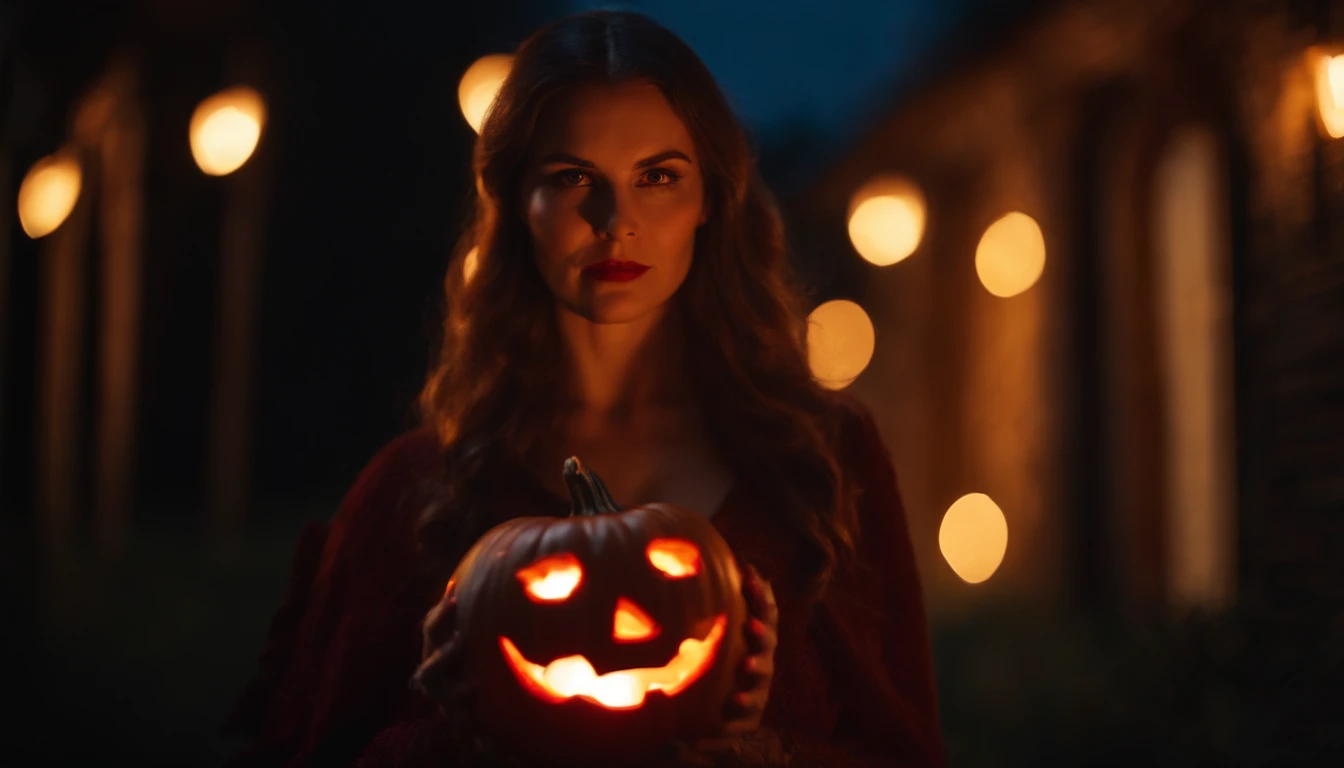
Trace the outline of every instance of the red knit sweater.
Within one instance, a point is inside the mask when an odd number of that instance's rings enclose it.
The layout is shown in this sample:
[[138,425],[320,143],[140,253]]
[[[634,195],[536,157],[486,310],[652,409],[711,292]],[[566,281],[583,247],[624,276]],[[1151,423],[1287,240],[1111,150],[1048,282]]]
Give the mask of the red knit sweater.
[[[244,735],[251,742],[228,766],[450,766],[468,764],[434,705],[408,690],[407,681],[420,662],[421,622],[444,588],[417,576],[413,531],[418,504],[407,502],[418,482],[440,470],[441,458],[434,432],[424,429],[402,435],[378,452],[361,473],[330,524],[311,523],[300,538],[284,603],[272,620],[258,675],[243,693],[226,725],[226,732]],[[890,457],[869,413],[860,407],[845,417],[838,454],[844,469],[858,474],[861,558],[869,567],[864,576],[840,577],[811,609],[804,607],[796,562],[801,544],[742,483],[731,492],[713,521],[742,561],[753,564],[772,584],[780,609],[775,674],[763,725],[778,733],[796,765],[940,766],[944,763],[925,614],[905,518]],[[496,489],[496,508],[514,515],[566,514],[569,506],[524,472],[524,479]]]

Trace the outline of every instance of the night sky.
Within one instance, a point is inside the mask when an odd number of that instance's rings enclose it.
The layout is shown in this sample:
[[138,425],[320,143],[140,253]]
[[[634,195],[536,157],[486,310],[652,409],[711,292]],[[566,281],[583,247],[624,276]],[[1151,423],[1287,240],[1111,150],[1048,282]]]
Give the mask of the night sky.
[[623,3],[571,2],[573,9],[626,8],[645,13],[679,34],[704,60],[747,124],[762,134],[797,123],[810,124],[829,135],[848,137],[856,133],[873,102],[883,100],[908,65],[923,56],[964,12],[968,0],[933,2],[917,0],[874,0],[713,2],[709,0],[643,0]]

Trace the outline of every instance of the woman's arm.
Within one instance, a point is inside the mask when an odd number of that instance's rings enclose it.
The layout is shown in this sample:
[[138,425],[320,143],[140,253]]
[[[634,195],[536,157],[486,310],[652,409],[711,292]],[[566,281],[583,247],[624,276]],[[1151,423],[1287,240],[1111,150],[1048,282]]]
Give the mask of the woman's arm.
[[735,536],[739,554],[759,563],[775,585],[780,607],[779,639],[769,704],[760,730],[735,742],[729,751],[685,757],[686,765],[741,766],[941,766],[945,763],[922,592],[891,459],[871,417],[855,400],[838,439],[837,458],[845,472],[852,472],[862,490],[858,500],[860,569],[838,576],[817,605],[803,605],[791,559],[783,556],[788,546],[760,528]]
[[416,627],[423,610],[406,571],[412,545],[411,511],[403,507],[407,492],[431,467],[434,445],[432,436],[421,431],[401,436],[378,452],[360,474],[329,525],[313,524],[306,531],[298,546],[284,603],[271,622],[258,678],[250,685],[231,714],[226,729],[249,740],[249,745],[229,762],[228,766],[350,764],[380,729],[393,720],[409,696],[404,685],[417,660]]
[[851,743],[878,759],[880,765],[940,766],[945,763],[926,614],[921,586],[893,462],[871,414],[860,405],[844,436],[843,465],[856,473],[862,490],[858,501],[860,570],[835,583],[821,607],[819,631],[830,636],[830,645],[846,649],[833,676],[840,708],[836,731],[837,740]]

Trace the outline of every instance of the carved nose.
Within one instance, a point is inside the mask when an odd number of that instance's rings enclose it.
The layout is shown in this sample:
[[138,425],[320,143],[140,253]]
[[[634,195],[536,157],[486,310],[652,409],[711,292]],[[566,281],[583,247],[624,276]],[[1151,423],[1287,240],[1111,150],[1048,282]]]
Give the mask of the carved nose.
[[614,615],[613,632],[613,639],[618,642],[639,642],[653,638],[660,632],[660,628],[654,620],[636,604],[626,598],[622,597],[618,599]]

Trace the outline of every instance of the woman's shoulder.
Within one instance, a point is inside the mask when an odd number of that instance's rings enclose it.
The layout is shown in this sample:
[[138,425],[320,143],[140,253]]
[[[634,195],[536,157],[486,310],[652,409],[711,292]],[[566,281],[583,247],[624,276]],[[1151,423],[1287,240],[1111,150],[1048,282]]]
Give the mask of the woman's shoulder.
[[[875,502],[879,507],[899,503],[899,499],[887,498],[899,495],[896,468],[889,448],[871,408],[856,396],[845,392],[833,392],[831,424],[834,454],[841,469],[853,479],[864,503],[859,504],[862,517]],[[886,499],[886,505],[878,499]]]
[[853,394],[843,391],[833,391],[829,393],[828,420],[835,443],[834,448],[841,459],[867,458],[875,453],[885,458],[886,448],[875,418],[869,406]]
[[443,452],[436,431],[430,427],[418,427],[399,434],[376,450],[359,473],[341,503],[332,526],[345,527],[360,525],[372,516],[384,517],[388,513],[413,507],[415,499],[430,494],[443,466]]
[[375,451],[359,475],[356,484],[400,476],[415,477],[433,473],[441,466],[442,448],[435,430],[428,426],[420,426],[401,433]]
[[[229,731],[257,740],[310,727],[324,732],[332,726],[331,713],[339,709],[366,706],[362,699],[320,702],[321,683],[332,666],[361,653],[360,667],[399,658],[386,644],[402,642],[403,634],[384,631],[389,626],[412,626],[424,612],[424,586],[414,568],[413,522],[418,509],[411,497],[435,474],[441,452],[433,429],[413,429],[396,436],[373,452],[329,521],[310,523],[302,533],[294,554],[284,600],[271,622],[258,678],[243,692],[227,722]],[[253,750],[267,746],[258,740],[255,747],[240,754],[229,765],[252,764],[258,760]],[[412,650],[418,646],[414,629],[410,634]],[[365,691],[359,683],[352,683],[349,691]]]

